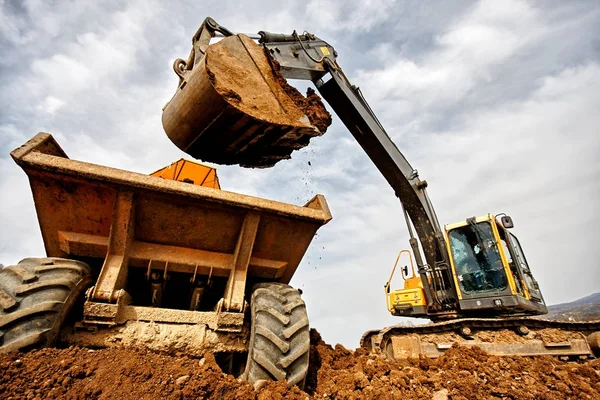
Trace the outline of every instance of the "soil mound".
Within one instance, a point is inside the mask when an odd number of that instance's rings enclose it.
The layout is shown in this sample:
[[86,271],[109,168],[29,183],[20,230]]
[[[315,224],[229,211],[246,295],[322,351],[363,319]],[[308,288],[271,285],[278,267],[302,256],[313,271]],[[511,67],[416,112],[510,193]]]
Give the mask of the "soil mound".
[[333,347],[324,343],[316,330],[311,330],[311,365],[304,392],[296,388],[288,390],[284,383],[270,383],[257,391],[247,383],[222,372],[211,353],[199,359],[154,353],[148,350],[115,348],[98,350],[73,347],[65,349],[46,349],[0,356],[0,397],[4,399],[193,399],[200,398],[223,399],[364,399],[487,399],[600,399],[600,360],[577,363],[560,361],[553,358],[498,357],[490,356],[476,348],[454,347],[437,360],[422,359],[417,362],[398,363],[367,353],[361,349],[351,351],[340,345]]

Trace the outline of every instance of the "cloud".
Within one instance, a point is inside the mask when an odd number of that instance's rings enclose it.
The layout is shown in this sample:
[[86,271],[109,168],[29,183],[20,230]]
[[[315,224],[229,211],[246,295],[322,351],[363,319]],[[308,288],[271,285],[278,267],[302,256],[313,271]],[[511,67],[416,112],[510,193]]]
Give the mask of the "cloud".
[[43,101],[38,107],[38,109],[52,115],[54,114],[61,108],[66,104],[61,100],[55,97],[51,96],[47,96]]
[[323,26],[331,26],[332,30],[337,31],[342,30],[346,31],[368,33],[380,23],[388,20],[390,12],[396,7],[396,0],[371,0],[340,2],[334,2],[323,0],[312,0],[308,2],[306,9],[308,17]]

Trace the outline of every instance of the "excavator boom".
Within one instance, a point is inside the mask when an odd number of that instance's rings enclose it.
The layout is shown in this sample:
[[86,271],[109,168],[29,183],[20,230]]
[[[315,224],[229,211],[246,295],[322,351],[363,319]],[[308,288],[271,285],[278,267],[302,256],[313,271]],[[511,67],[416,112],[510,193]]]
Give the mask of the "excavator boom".
[[[303,147],[313,135],[308,127],[296,128],[284,124],[263,122],[273,116],[270,111],[260,116],[245,114],[241,117],[234,114],[244,111],[241,104],[248,103],[255,107],[258,99],[240,97],[245,88],[236,88],[240,102],[223,107],[208,106],[195,113],[189,109],[189,104],[218,104],[215,93],[227,78],[220,78],[217,59],[221,58],[230,62],[227,73],[234,76],[229,70],[241,67],[238,60],[244,60],[248,72],[245,78],[255,75],[258,81],[268,83],[268,90],[261,92],[258,83],[248,83],[258,98],[274,96],[281,103],[280,89],[271,83],[281,74],[284,78],[311,80],[386,179],[400,200],[411,235],[411,244],[428,302],[427,307],[434,312],[450,311],[456,308],[457,297],[449,267],[449,258],[443,233],[426,190],[428,182],[420,180],[417,170],[412,167],[388,135],[357,87],[351,84],[336,61],[337,53],[332,46],[310,33],[286,35],[260,31],[259,47],[244,35],[234,35],[227,30],[227,37],[211,48],[207,45],[211,37],[205,31],[216,32],[219,25],[208,17],[194,38],[204,38],[205,42],[194,41],[192,53],[186,62],[176,61],[175,70],[180,77],[179,88],[171,102],[164,107],[163,124],[169,137],[183,150],[194,156],[210,162],[236,164],[253,167],[268,166],[288,157],[292,150]],[[205,75],[212,78],[213,87],[198,83],[197,75]],[[274,67],[275,79],[265,69],[265,64]],[[411,222],[417,234],[419,241],[412,234]],[[203,62],[198,60],[200,54],[207,54]],[[193,99],[182,101],[183,96],[193,96]],[[236,97],[227,92],[222,98]],[[419,242],[425,257],[423,261],[419,247]]]

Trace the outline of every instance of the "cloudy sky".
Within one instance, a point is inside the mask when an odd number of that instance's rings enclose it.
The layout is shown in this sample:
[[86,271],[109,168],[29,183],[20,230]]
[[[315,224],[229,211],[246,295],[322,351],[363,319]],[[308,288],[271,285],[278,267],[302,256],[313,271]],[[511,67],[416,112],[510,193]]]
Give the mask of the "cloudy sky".
[[[39,131],[51,132],[71,158],[148,174],[184,155],[168,139],[161,128],[161,109],[176,89],[177,79],[170,66],[175,58],[188,56],[191,37],[207,15],[235,32],[307,30],[330,42],[339,52],[338,60],[353,83],[359,86],[401,151],[429,184],[429,193],[442,223],[453,223],[470,216],[504,212],[511,215],[532,269],[549,304],[571,301],[600,290],[600,261],[594,252],[600,242],[600,7],[598,1],[407,1],[365,0],[257,1],[241,6],[239,1],[20,1],[0,0],[0,263],[10,265],[25,257],[45,255],[26,176],[7,154]],[[398,251],[409,244],[399,204],[388,185],[336,117],[328,133],[270,170],[244,170],[233,167],[218,167],[223,189],[302,205],[316,193],[325,194],[335,218],[319,232],[291,284],[303,289],[312,323],[328,342],[354,347],[365,330],[398,323],[385,309],[383,289]]]

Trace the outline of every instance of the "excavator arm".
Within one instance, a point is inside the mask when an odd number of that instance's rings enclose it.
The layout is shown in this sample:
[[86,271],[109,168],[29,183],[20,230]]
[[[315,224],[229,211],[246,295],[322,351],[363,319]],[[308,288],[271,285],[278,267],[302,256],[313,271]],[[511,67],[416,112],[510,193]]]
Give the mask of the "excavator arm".
[[[250,117],[251,108],[240,114],[238,107],[244,106],[243,102],[232,106],[228,103],[237,96],[233,86],[215,91],[220,82],[244,81],[234,88],[241,91],[250,88],[260,91],[271,78],[267,75],[278,69],[283,78],[313,81],[321,96],[326,100],[389,183],[400,200],[410,235],[410,241],[427,301],[427,310],[437,314],[456,310],[457,294],[450,268],[449,257],[443,233],[426,190],[427,182],[421,179],[388,135],[357,87],[351,84],[337,62],[337,52],[330,44],[309,33],[280,34],[262,31],[255,35],[238,35],[221,26],[211,18],[206,18],[192,39],[192,50],[187,60],[177,59],[173,67],[180,79],[176,95],[163,111],[163,125],[169,136],[180,148],[195,157],[219,163],[233,163],[254,167],[270,166],[289,156],[290,152],[307,144],[310,137],[322,134],[311,125],[305,126],[296,125],[293,119],[280,119],[278,124],[272,119]],[[286,112],[285,99],[273,94],[273,100],[265,109]],[[226,36],[228,44],[213,47],[213,57],[209,49],[211,39],[217,35]],[[219,61],[224,58],[226,53],[228,62],[220,67],[227,71],[222,80],[219,74]],[[277,84],[267,83],[269,96],[278,91]],[[244,74],[245,65],[251,65],[254,72]],[[243,65],[234,74],[235,64]],[[248,77],[256,76],[258,80],[248,81]],[[194,112],[201,104],[202,113]],[[207,80],[212,82],[212,86],[204,84]],[[250,40],[257,40],[260,48]],[[257,158],[254,149],[261,153]],[[202,146],[203,141],[212,145]],[[223,149],[218,156],[214,153]]]
[[[336,61],[337,52],[327,43],[309,33],[288,35],[260,32],[259,42],[279,64],[281,74],[288,79],[307,79],[313,81],[319,92],[335,112],[391,186],[401,203],[411,237],[410,242],[430,307],[438,312],[452,306],[456,298],[456,293],[449,268],[449,259],[444,237],[432,204],[427,194],[427,182],[419,178],[417,170],[413,168],[389,136],[362,95],[359,88],[351,84]],[[426,259],[424,263],[419,250],[419,241]],[[419,240],[414,237],[409,218],[413,225]]]

